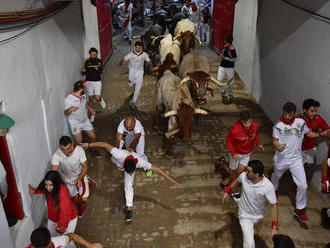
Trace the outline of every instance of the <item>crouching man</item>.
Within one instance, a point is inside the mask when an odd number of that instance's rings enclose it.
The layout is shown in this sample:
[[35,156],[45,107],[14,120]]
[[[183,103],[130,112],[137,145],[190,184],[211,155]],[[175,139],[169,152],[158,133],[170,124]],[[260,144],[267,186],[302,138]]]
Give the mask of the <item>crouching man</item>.
[[116,164],[119,170],[124,171],[124,187],[126,203],[126,216],[125,218],[126,222],[132,221],[133,215],[132,209],[133,203],[133,194],[134,196],[133,185],[134,177],[136,169],[141,168],[145,170],[147,176],[151,176],[151,172],[156,172],[174,185],[179,185],[176,181],[169,176],[162,170],[149,162],[146,155],[136,153],[125,150],[121,150],[105,142],[97,142],[93,143],[83,143],[82,146],[84,149],[97,147],[106,149],[112,156],[111,161]]

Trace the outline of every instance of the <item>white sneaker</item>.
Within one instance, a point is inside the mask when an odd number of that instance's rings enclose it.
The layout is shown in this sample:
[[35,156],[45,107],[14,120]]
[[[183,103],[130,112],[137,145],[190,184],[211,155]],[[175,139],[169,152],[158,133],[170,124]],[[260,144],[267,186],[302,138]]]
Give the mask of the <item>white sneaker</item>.
[[100,104],[103,109],[105,109],[106,108],[106,104],[103,98],[101,98]]
[[91,115],[90,120],[90,121],[92,124],[95,120],[95,115]]

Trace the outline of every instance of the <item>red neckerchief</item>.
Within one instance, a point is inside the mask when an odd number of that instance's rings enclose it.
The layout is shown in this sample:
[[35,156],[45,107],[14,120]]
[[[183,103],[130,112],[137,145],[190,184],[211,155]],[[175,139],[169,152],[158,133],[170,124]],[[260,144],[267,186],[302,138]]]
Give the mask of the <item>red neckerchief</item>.
[[133,119],[134,121],[133,128],[130,130],[128,129],[126,124],[126,120],[124,121],[124,125],[127,130],[129,131],[133,131],[135,127],[136,123],[135,118]]
[[124,161],[124,163],[129,160],[134,160],[135,164],[139,163],[138,162],[138,159],[133,157],[134,156],[130,155],[126,157]]
[[133,50],[133,53],[138,56],[142,55],[143,51],[143,50],[139,53],[135,52],[135,50]]
[[294,123],[295,119],[295,117],[293,117],[288,123],[283,117],[282,115],[280,118],[280,121],[287,125],[291,125],[290,126]]
[[51,242],[51,248],[56,248],[53,242]]
[[125,2],[125,10],[126,12],[129,6],[129,3]]
[[83,98],[80,96],[78,96],[73,93],[71,93],[72,96],[77,97],[80,101],[80,103],[83,102]]

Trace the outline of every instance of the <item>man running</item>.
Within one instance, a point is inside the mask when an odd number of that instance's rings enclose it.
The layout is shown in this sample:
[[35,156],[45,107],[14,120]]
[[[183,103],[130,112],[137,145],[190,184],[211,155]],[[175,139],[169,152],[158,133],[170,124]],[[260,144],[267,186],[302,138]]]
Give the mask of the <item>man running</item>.
[[140,154],[144,154],[145,144],[145,132],[141,122],[132,116],[128,116],[123,120],[121,121],[118,127],[116,136],[115,147],[119,148],[120,149],[122,148],[121,141],[124,135],[124,143],[126,150],[130,151],[131,152],[135,151],[135,152]]
[[[77,81],[74,85],[73,92],[66,97],[64,107],[64,113],[68,118],[68,122],[72,133],[75,139],[77,144],[82,143],[82,131],[84,131],[92,142],[96,141],[96,136],[92,125],[87,115],[87,110],[89,110],[93,116],[96,114],[95,110],[86,102],[86,98],[84,90],[84,86],[83,81]],[[91,149],[92,154],[97,157],[101,156],[96,149]]]
[[126,203],[126,214],[125,218],[126,222],[132,221],[133,215],[132,207],[133,205],[133,197],[134,193],[133,188],[133,184],[135,172],[136,169],[141,168],[147,171],[146,175],[150,175],[151,171],[157,173],[166,179],[174,185],[179,185],[176,181],[169,176],[162,170],[149,162],[148,161],[146,155],[139,154],[134,152],[130,152],[126,150],[121,150],[105,142],[96,142],[88,144],[86,143],[82,144],[83,149],[99,147],[106,149],[112,156],[111,161],[116,164],[119,170],[124,171],[124,187]]
[[[102,83],[101,82],[101,76],[103,69],[103,65],[102,61],[98,58],[97,59],[98,51],[96,48],[92,47],[89,51],[90,58],[85,59],[85,60],[83,64],[82,72],[86,74],[85,83],[85,87],[89,98],[89,102],[92,107],[93,101],[95,98],[100,104],[103,109],[105,109],[106,105],[104,100],[101,96]],[[94,120],[95,116],[90,119]]]
[[130,108],[134,109],[140,93],[143,83],[144,68],[144,64],[145,60],[149,64],[151,72],[153,69],[152,63],[150,63],[150,59],[147,53],[143,52],[142,48],[142,44],[139,40],[135,43],[135,47],[134,50],[125,56],[119,63],[117,67],[119,68],[126,62],[128,62],[129,72],[129,86],[133,87],[135,85],[135,89],[133,97],[130,103]]
[[264,167],[261,161],[257,160],[253,160],[248,163],[247,170],[244,172],[226,188],[221,201],[225,204],[232,192],[232,190],[238,183],[242,183],[242,191],[241,195],[233,194],[235,202],[238,204],[238,216],[243,235],[243,248],[255,248],[254,233],[254,226],[258,221],[264,217],[265,211],[266,199],[271,206],[272,222],[270,233],[271,236],[277,234],[279,229],[278,222],[278,210],[277,201],[274,188],[271,182],[263,175]]
[[[227,146],[229,150],[229,160],[230,176],[223,181],[222,184],[224,186],[228,185],[231,181],[241,174],[247,167],[252,152],[256,144],[260,150],[264,150],[263,146],[260,143],[258,136],[258,124],[255,122],[253,122],[249,111],[245,110],[240,113],[240,118],[236,122],[233,127],[230,131],[226,138]],[[228,166],[223,157],[219,161],[219,166]]]
[[[228,94],[230,100],[234,99],[233,95],[234,77],[234,68],[237,57],[236,51],[233,45],[232,46],[233,38],[231,35],[227,35],[229,36],[226,36],[224,44],[225,44],[223,51],[221,53],[221,60],[220,65],[218,70],[217,79],[221,82],[226,74],[229,83]],[[223,99],[227,99],[226,95],[226,91],[225,87],[221,86],[219,86],[222,96]]]
[[[301,221],[307,221],[308,219],[306,214],[307,196],[307,188],[306,177],[303,165],[302,148],[302,142],[305,135],[312,138],[319,137],[320,134],[310,131],[305,122],[302,118],[295,118],[296,106],[293,102],[287,102],[283,107],[283,113],[280,119],[273,127],[273,145],[275,146],[276,150],[273,160],[274,166],[274,172],[272,173],[271,180],[276,191],[278,188],[280,179],[286,170],[290,170],[294,181],[297,186],[296,201],[294,215]],[[325,135],[324,131],[321,135]]]
[[131,23],[132,15],[133,5],[131,2],[131,0],[124,0],[126,1],[118,5],[118,11],[119,23],[120,27],[124,30],[123,35],[124,33],[124,37],[129,43],[131,46],[132,40],[132,28]]
[[[318,116],[317,112],[320,106],[319,102],[311,98],[309,99],[304,100],[303,105],[303,113],[298,115],[297,117],[305,120],[307,126],[310,130],[314,132],[318,132],[320,128],[322,131],[329,130],[329,127],[325,120],[319,115]],[[316,138],[311,138],[305,135],[304,138],[302,145],[302,149],[303,153],[304,163],[309,167],[313,166],[315,162],[316,153],[316,149],[317,143]]]

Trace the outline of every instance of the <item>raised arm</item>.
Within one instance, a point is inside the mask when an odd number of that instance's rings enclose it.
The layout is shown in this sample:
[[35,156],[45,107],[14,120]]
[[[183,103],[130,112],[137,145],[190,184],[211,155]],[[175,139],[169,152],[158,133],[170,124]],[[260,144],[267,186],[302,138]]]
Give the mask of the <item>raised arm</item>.
[[69,234],[65,234],[69,237],[70,241],[73,240],[75,242],[88,248],[103,248],[103,245],[99,243],[91,243],[88,241],[84,239],[84,238],[77,234],[71,233],[67,233]]
[[105,142],[95,142],[93,143],[82,143],[81,145],[85,150],[89,148],[103,148],[107,150],[108,152],[112,152],[111,151],[113,147],[113,146]]
[[154,165],[152,165],[151,168],[152,171],[160,175],[166,179],[173,184],[177,186],[178,185],[180,184],[177,182],[172,178],[168,175],[162,170],[158,167]]

